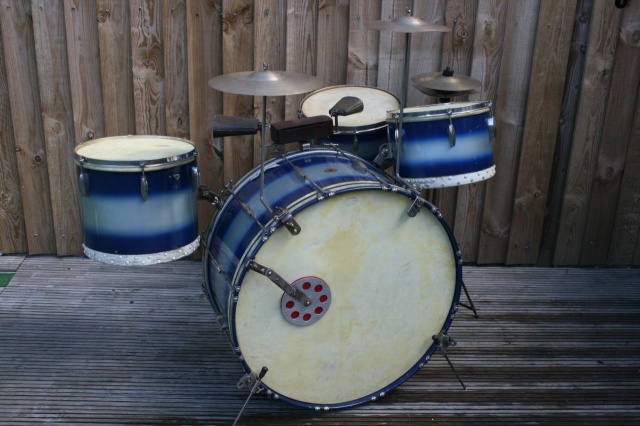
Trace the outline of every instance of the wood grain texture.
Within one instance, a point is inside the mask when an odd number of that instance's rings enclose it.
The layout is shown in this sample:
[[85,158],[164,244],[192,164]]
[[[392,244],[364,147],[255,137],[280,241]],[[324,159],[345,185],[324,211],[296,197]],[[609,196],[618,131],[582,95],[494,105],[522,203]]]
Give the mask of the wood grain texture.
[[504,49],[500,71],[500,83],[495,105],[495,115],[497,135],[493,142],[494,158],[496,166],[496,176],[488,181],[485,196],[485,201],[478,252],[478,263],[485,264],[504,263],[507,258],[514,199],[526,113],[532,62],[534,53],[536,28],[538,23],[539,2],[510,2],[508,6]]
[[104,99],[102,95],[101,70],[97,24],[97,7],[95,3],[76,0],[64,1],[67,50],[69,57],[69,76],[71,84],[72,102],[74,117],[75,140],[77,144],[105,136],[105,130]]
[[[271,70],[286,70],[286,13],[287,7],[286,3],[278,0],[256,0],[254,7],[254,64],[259,65],[265,63],[269,65]],[[280,96],[266,98],[266,123],[273,123],[285,120],[285,97]],[[253,166],[260,165],[261,153],[260,146],[261,142],[261,132],[254,136]],[[262,121],[263,111],[263,100],[257,97],[254,100],[254,117]],[[265,158],[269,158],[270,133],[268,129],[265,135],[266,147]]]
[[[286,62],[286,70],[289,71],[317,76],[317,65],[316,61],[317,45],[317,0],[291,0],[287,2],[286,39],[286,49],[287,53]],[[297,114],[305,94],[287,96],[285,100],[285,119],[289,120],[297,118]]]
[[[258,65],[257,70],[254,64],[254,12],[253,1],[247,0],[223,0],[222,43],[222,74],[229,74],[239,72],[262,70],[262,64]],[[253,135],[224,138],[224,181],[232,180],[236,181],[253,167],[254,139]],[[229,93],[223,93],[223,109],[224,115],[241,117],[254,117],[254,97]],[[262,97],[256,97],[256,100],[262,101]]]
[[131,24],[131,31],[133,87],[134,102],[136,113],[136,134],[147,135],[166,135],[166,129],[163,43],[162,36],[163,32],[161,14],[162,8],[159,0],[133,0],[129,3]]
[[181,138],[189,139],[189,104],[188,81],[187,39],[186,18],[186,0],[167,0],[162,3],[162,31],[165,80],[165,107],[166,135]]
[[347,74],[347,84],[353,85],[376,86],[378,79],[378,55],[380,34],[378,32],[369,30],[365,27],[365,23],[371,21],[380,20],[381,6],[381,2],[372,2],[365,0],[351,0],[349,10],[349,30]]
[[[196,144],[198,151],[198,165],[200,169],[202,184],[207,185],[212,191],[220,191],[223,186],[223,162],[214,149],[214,141],[211,134],[211,122],[215,114],[222,114],[222,94],[208,86],[208,81],[215,76],[222,74],[222,64],[217,59],[221,57],[222,51],[222,43],[220,35],[222,30],[222,7],[219,1],[211,2],[187,2],[187,28],[188,66],[190,126],[190,139]],[[214,212],[214,208],[206,203],[199,203],[199,232],[206,232]]]
[[554,265],[576,265],[580,263],[582,245],[588,214],[588,208],[602,134],[606,110],[606,105],[603,99],[608,99],[610,90],[613,61],[619,26],[620,11],[601,2],[595,2],[593,10],[585,68],[580,99],[577,112],[571,155],[567,172],[566,185],[554,256]]
[[[402,76],[404,72],[404,65],[406,45],[406,35],[389,31],[376,31],[368,29],[366,30],[380,35],[379,42],[379,62],[377,87],[387,91],[393,94],[402,102],[403,98],[402,93]],[[380,20],[392,20],[396,17],[402,16],[406,16],[406,9],[413,9],[413,2],[409,0],[382,0],[381,13]]]
[[[471,76],[482,83],[478,94],[469,95],[469,101],[490,101],[492,105],[496,105],[498,84],[500,75],[500,67],[502,60],[503,46],[507,24],[507,2],[499,1],[483,2],[478,6],[474,40],[474,51],[482,51],[482,55],[476,55],[471,64]],[[458,188],[454,231],[463,254],[463,260],[472,262],[478,258],[479,242],[485,202],[486,182],[480,182]]]
[[587,219],[582,246],[581,265],[603,265],[607,262],[616,213],[614,209],[619,198],[625,163],[635,112],[636,98],[627,93],[637,94],[640,87],[640,5],[635,4],[621,10],[620,27],[615,50],[615,58],[611,72],[611,86],[603,125],[602,138],[599,148],[595,172],[595,179],[592,186]]
[[[0,378],[0,425],[56,423],[72,424],[188,424],[225,425],[233,423],[248,396],[248,389],[235,386],[245,371],[214,319],[213,310],[202,290],[201,264],[189,260],[144,267],[112,267],[81,258],[37,256],[21,260],[11,281],[0,295]],[[463,267],[463,275],[480,317],[461,307],[447,333],[458,343],[446,352],[468,389],[463,390],[443,356],[437,353],[408,380],[378,400],[344,410],[320,411],[301,409],[259,393],[252,398],[238,423],[248,425],[296,425],[451,424],[462,425],[567,424],[590,425],[637,424],[640,419],[640,379],[637,353],[640,347],[640,269],[588,268]],[[334,351],[346,350],[330,335],[325,344]]]
[[61,1],[49,1],[37,0],[32,3],[32,8],[39,87],[45,144],[48,160],[48,171],[56,248],[56,252],[61,255],[78,255],[82,253],[81,245],[83,240],[82,215],[80,204],[77,176],[73,159],[75,145],[69,76],[67,48],[65,38],[64,9]]
[[24,253],[28,252],[22,204],[22,196],[20,186],[11,114],[11,110],[9,98],[7,76],[5,71],[3,41],[0,33],[0,159],[0,253]]
[[548,213],[545,219],[538,263],[547,266],[552,265],[562,206],[571,151],[571,143],[573,136],[580,95],[581,82],[583,78],[585,66],[590,24],[593,8],[593,0],[579,0],[574,21],[572,40],[562,105],[551,176],[548,204]]
[[[531,73],[531,80],[519,169],[519,177],[517,182],[513,217],[509,243],[508,264],[536,264],[546,207],[550,174],[562,98],[562,91],[571,39],[571,30],[576,8],[576,1],[564,2],[560,5],[554,2],[543,0],[540,7],[540,12],[536,35],[536,44]],[[555,73],[548,73],[550,69],[560,71]]]
[[136,134],[136,126],[133,88],[130,9],[128,3],[116,0],[99,0],[97,4],[98,39],[99,43],[101,78],[104,103],[105,136],[113,136]]
[[[331,86],[345,84],[347,80],[347,67],[349,24],[349,0],[320,0],[318,5],[317,18],[318,31],[316,60],[317,62],[317,77],[321,79],[325,86]],[[331,34],[331,38],[325,35]]]
[[8,89],[15,143],[16,156],[21,189],[25,228],[29,251],[35,254],[49,253],[56,249],[53,218],[48,177],[48,161],[43,133],[35,53],[35,46],[30,6],[29,2],[5,1],[0,4],[0,23],[2,27],[2,34],[7,78],[13,82]]

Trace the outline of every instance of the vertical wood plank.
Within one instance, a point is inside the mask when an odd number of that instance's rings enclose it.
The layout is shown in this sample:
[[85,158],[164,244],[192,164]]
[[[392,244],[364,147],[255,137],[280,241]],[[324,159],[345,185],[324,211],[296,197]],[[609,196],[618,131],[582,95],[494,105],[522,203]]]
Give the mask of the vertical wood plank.
[[[471,69],[471,76],[481,82],[480,93],[469,96],[471,100],[490,100],[494,106],[497,98],[497,90],[500,74],[500,67],[503,50],[503,45],[507,23],[507,2],[500,0],[487,1],[479,4],[474,39],[474,53]],[[463,254],[463,261],[477,263],[478,251],[486,188],[486,181],[458,187],[458,192],[454,230]]]
[[593,0],[579,0],[574,23],[572,40],[560,118],[549,192],[548,213],[544,224],[540,250],[537,264],[548,266],[552,265],[554,248],[558,230],[564,192],[566,184],[566,173],[570,159],[571,143],[575,126],[576,114],[580,97],[580,84],[583,78],[591,15],[593,10]]
[[602,137],[598,153],[594,180],[589,203],[588,214],[582,247],[581,265],[604,265],[607,261],[616,213],[614,208],[618,203],[623,175],[626,166],[637,168],[637,164],[625,164],[625,157],[627,153],[636,104],[636,94],[640,85],[640,4],[634,2],[621,10],[620,26],[612,72],[610,93],[607,105]]
[[381,2],[373,2],[365,0],[352,0],[350,4],[349,15],[349,30],[347,76],[346,84],[355,85],[377,86],[378,77],[378,60],[379,40],[380,36],[379,32],[369,30],[365,27],[365,23],[371,21],[380,20],[381,6]]
[[493,142],[496,176],[487,182],[484,210],[478,252],[478,263],[485,264],[505,263],[507,256],[511,220],[526,111],[539,8],[539,2],[528,2],[513,1],[508,4],[506,34],[502,62],[500,69],[499,86],[495,107],[495,116],[497,135]]
[[321,79],[325,86],[341,85],[346,83],[349,24],[349,0],[320,0],[318,8],[317,23],[318,27],[317,66],[317,77]]
[[105,137],[104,110],[104,105],[101,88],[101,72],[97,23],[97,5],[93,2],[86,2],[78,0],[64,1],[67,48],[69,59],[69,69],[74,117],[74,127],[76,144],[82,143],[95,138]]
[[620,10],[602,2],[595,2],[592,16],[587,55],[579,103],[576,118],[567,178],[553,260],[555,265],[579,265],[583,238],[587,221],[589,200],[592,183],[594,179],[598,152],[605,115],[605,104],[602,100],[608,98],[610,87],[615,48],[618,32]]
[[166,135],[164,85],[164,63],[163,52],[161,7],[158,0],[131,0],[130,5],[132,56],[133,88],[135,112],[136,134],[149,135]]
[[12,115],[17,160],[29,252],[33,254],[53,253],[56,249],[53,218],[48,177],[46,149],[42,129],[42,122],[36,66],[35,50],[30,3],[25,1],[11,1],[3,0],[0,4],[0,16],[7,77],[9,83],[9,98]]
[[[265,63],[269,64],[271,70],[286,70],[286,52],[285,48],[286,34],[286,2],[278,0],[255,0],[254,25],[254,69]],[[266,115],[268,124],[285,120],[285,97],[281,96],[267,97],[267,108]],[[260,149],[261,135],[259,132],[254,138],[253,166],[258,166],[260,162]],[[262,99],[254,97],[254,116],[262,121]],[[266,145],[269,145],[270,137],[269,130],[265,135]],[[268,148],[264,156],[269,157]]]
[[[404,62],[406,46],[406,35],[389,31],[377,31],[366,29],[371,32],[379,33],[379,62],[377,87],[387,91],[395,95],[398,99],[402,100],[402,76],[404,72]],[[406,16],[406,9],[411,9],[413,6],[413,1],[409,0],[382,0],[381,15],[380,20],[391,20],[401,16]]]
[[[286,71],[289,71],[308,74],[317,76],[317,66],[316,62],[317,44],[317,0],[288,0],[287,5]],[[287,96],[285,100],[285,119],[290,120],[296,118],[302,100],[305,94]]]
[[132,75],[131,30],[129,8],[128,3],[117,0],[98,0],[97,7],[98,36],[100,57],[100,66],[102,82],[102,90],[104,102],[104,118],[105,136],[127,135],[136,133]]
[[164,51],[165,89],[165,101],[166,109],[165,118],[167,136],[189,139],[189,103],[188,84],[187,53],[186,4],[186,0],[165,0],[162,4],[162,35]]
[[[517,185],[512,227],[510,237],[507,264],[535,264],[538,255],[545,212],[549,181],[561,104],[565,73],[571,39],[572,24],[576,8],[576,1],[558,3],[548,0],[542,0],[536,38],[536,45],[531,75],[531,81]],[[549,73],[549,69],[557,71]]]
[[640,164],[640,90],[637,95],[634,120],[629,140],[629,145],[625,161],[625,166],[616,214],[607,264],[624,266],[631,265],[640,265],[640,196],[640,168],[634,165]]
[[[253,0],[223,0],[222,45],[222,67],[223,75],[238,72],[253,71],[253,25],[254,17]],[[250,170],[253,164],[254,139],[253,135],[224,138],[224,181],[237,180]],[[223,107],[224,115],[243,117],[253,117],[253,97],[228,93],[223,93]]]
[[82,254],[83,231],[77,177],[73,158],[75,145],[67,53],[65,37],[64,9],[61,1],[33,0],[32,7],[35,42],[44,139],[48,160],[48,174],[51,191],[51,201],[56,247],[56,253],[61,256]]
[[[223,162],[215,152],[210,127],[214,114],[222,114],[222,94],[208,86],[208,80],[222,73],[221,16],[221,4],[218,0],[207,2],[187,2],[187,33],[189,86],[190,138],[196,144],[198,151],[198,165],[200,169],[202,183],[214,191],[220,191],[223,186]],[[214,207],[205,203],[199,203],[199,227],[201,232],[205,232],[214,213]]]
[[[470,76],[473,53],[476,20],[478,1],[456,0],[447,2],[445,23],[452,28],[451,32],[443,34],[443,50],[440,67],[443,71],[449,65],[454,71],[454,75]],[[437,205],[445,219],[455,231],[455,219],[458,191],[457,187],[446,188],[433,190],[432,201]],[[438,100],[434,98],[428,99],[430,104]],[[455,100],[466,100],[464,96]],[[452,46],[452,36],[453,38],[453,49]],[[456,23],[454,28],[454,19]]]
[[14,133],[13,132],[7,77],[5,70],[3,41],[0,33],[0,253],[26,253],[28,249],[26,237],[18,168],[16,156]]

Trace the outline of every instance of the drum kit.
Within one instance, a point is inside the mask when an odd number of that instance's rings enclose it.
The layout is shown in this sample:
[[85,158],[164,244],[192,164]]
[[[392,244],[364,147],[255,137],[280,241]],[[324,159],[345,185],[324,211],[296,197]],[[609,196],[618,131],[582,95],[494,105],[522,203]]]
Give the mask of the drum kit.
[[[249,388],[249,399],[257,391],[298,406],[320,411],[349,407],[379,399],[408,379],[439,350],[463,385],[445,352],[455,342],[446,334],[460,305],[477,313],[462,280],[462,256],[453,233],[436,207],[422,197],[420,190],[468,184],[488,179],[495,173],[491,143],[494,130],[491,102],[450,102],[406,108],[411,33],[452,30],[448,27],[427,23],[408,14],[404,17],[364,24],[372,30],[406,34],[405,65],[401,100],[384,90],[362,86],[323,87],[319,78],[303,74],[268,70],[234,73],[213,77],[208,85],[223,92],[263,97],[262,120],[216,116],[212,125],[214,136],[261,133],[260,165],[218,195],[201,184],[194,144],[182,139],[152,136],[109,137],[79,145],[76,152],[84,220],[85,252],[90,259],[117,265],[143,265],[175,260],[202,248],[203,286],[220,325],[247,374],[238,383]],[[480,83],[468,77],[455,76],[448,66],[443,73],[420,74],[410,80],[423,93],[445,99],[474,93]],[[266,125],[266,97],[307,93],[296,120]],[[196,200],[206,200],[218,208],[205,236],[198,236]],[[271,159],[265,159],[267,126],[275,149]],[[283,144],[299,143],[299,150],[285,152]],[[470,305],[460,302],[463,289]]]

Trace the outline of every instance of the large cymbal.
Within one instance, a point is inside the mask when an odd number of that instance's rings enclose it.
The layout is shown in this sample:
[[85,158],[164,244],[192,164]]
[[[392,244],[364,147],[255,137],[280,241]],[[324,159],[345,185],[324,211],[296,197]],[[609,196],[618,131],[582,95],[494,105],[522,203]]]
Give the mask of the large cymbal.
[[452,31],[450,27],[444,25],[428,23],[418,17],[410,16],[405,16],[401,17],[398,17],[392,20],[385,20],[364,22],[366,27],[373,30],[385,30],[394,32],[405,33],[432,32],[447,32]]
[[447,67],[443,72],[438,72],[416,75],[411,78],[412,84],[421,92],[431,96],[444,97],[458,96],[477,93],[476,89],[481,86],[481,82],[468,76],[454,75],[452,70]]
[[322,80],[316,77],[310,75],[285,71],[278,71],[265,70],[261,71],[238,72],[221,75],[213,78],[208,82],[209,86],[223,92],[243,95],[264,96],[279,96],[299,94],[313,91],[322,87]]

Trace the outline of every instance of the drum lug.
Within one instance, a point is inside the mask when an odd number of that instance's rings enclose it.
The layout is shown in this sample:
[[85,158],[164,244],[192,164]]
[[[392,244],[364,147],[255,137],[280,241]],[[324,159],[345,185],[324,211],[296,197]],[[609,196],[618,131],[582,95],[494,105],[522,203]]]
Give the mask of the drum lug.
[[453,110],[451,109],[450,109],[446,111],[449,118],[448,133],[450,147],[454,147],[456,143],[456,135],[455,128],[453,124],[452,119]]
[[495,120],[493,116],[490,116],[487,120],[488,130],[489,132],[489,136],[491,139],[495,139],[497,135],[497,131],[495,123]]
[[379,152],[375,158],[374,157],[373,164],[381,170],[385,170],[392,165],[392,153],[388,142],[379,146]]
[[144,162],[140,162],[141,171],[142,171],[140,186],[141,197],[144,202],[148,199],[148,194],[149,190],[148,181],[145,175],[144,168],[145,168],[145,164]]
[[200,182],[201,182],[199,169],[197,165],[195,165],[191,167],[192,181],[193,188],[199,188],[200,186]]
[[80,165],[79,182],[79,187],[81,195],[85,196],[89,196],[89,175],[85,171],[84,167],[84,163],[86,159],[84,157],[80,157],[79,160]]
[[283,290],[286,294],[300,302],[305,306],[310,306],[312,302],[302,291],[297,289],[290,284],[283,278],[273,270],[252,260],[248,264],[247,268],[265,276]]

